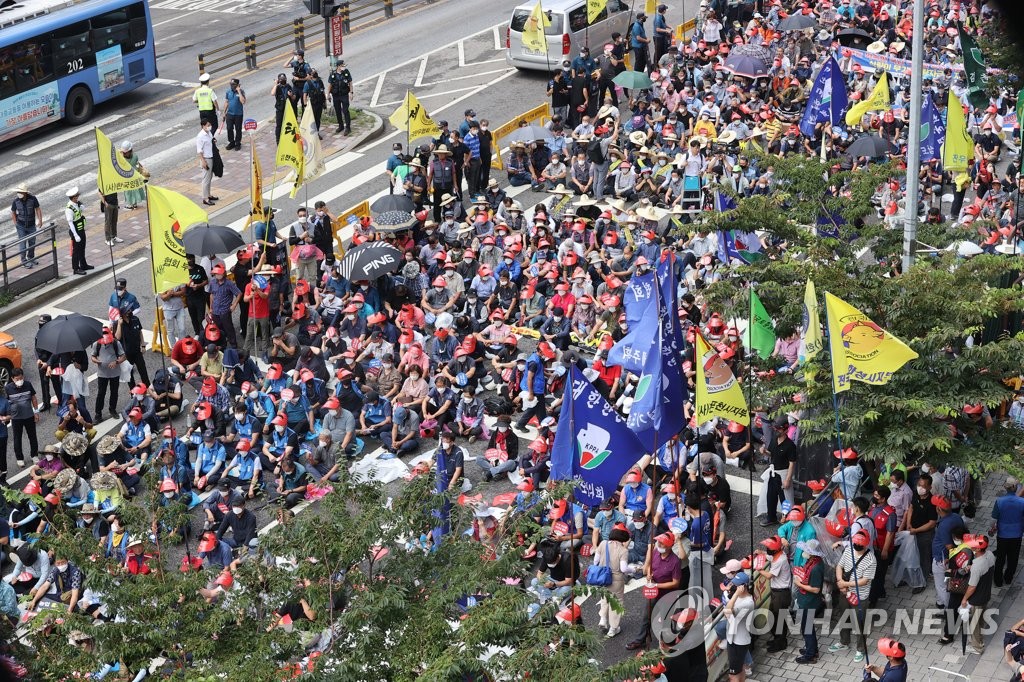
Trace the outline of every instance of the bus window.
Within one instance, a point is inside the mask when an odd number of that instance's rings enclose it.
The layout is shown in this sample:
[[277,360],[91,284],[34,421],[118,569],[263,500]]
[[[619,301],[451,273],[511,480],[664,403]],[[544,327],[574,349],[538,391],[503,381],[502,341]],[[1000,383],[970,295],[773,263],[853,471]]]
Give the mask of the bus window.
[[93,50],[98,51],[116,45],[123,46],[122,52],[127,52],[130,45],[130,34],[128,22],[116,25],[93,29],[91,32]]
[[17,92],[23,92],[50,80],[53,76],[52,63],[49,53],[49,47],[45,40],[29,40],[13,45],[0,53],[0,68],[3,72],[4,83],[0,83],[0,88],[5,96]]
[[82,22],[74,25],[66,30],[65,36],[55,37],[51,41],[54,69],[59,77],[77,72],[87,67],[95,65],[95,57],[90,46],[88,27],[86,23]]

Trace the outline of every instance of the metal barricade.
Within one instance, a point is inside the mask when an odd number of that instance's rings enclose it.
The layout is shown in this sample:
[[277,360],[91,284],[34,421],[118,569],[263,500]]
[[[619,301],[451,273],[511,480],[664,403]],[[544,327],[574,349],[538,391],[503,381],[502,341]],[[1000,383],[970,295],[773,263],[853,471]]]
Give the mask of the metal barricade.
[[[51,223],[27,236],[18,238],[0,245],[0,270],[2,270],[2,290],[5,296],[16,296],[57,278],[59,273],[55,223]],[[23,252],[27,256],[34,256],[34,261],[39,264],[31,267],[22,262],[21,256]]]

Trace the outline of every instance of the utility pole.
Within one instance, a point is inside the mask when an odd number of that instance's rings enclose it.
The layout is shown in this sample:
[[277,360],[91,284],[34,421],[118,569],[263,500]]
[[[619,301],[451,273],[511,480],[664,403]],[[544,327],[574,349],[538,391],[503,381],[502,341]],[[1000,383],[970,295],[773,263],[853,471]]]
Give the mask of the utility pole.
[[916,0],[913,5],[912,68],[911,76],[910,127],[908,136],[907,173],[907,189],[904,222],[904,250],[902,262],[902,269],[904,273],[908,272],[914,261],[914,255],[918,222],[918,207],[920,191],[919,175],[920,167],[920,140],[922,105],[924,1]]

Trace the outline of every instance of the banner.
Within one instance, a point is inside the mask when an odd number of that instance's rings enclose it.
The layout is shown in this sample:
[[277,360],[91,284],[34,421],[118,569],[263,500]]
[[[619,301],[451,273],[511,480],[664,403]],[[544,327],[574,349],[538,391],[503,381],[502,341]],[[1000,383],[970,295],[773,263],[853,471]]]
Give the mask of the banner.
[[801,328],[801,341],[798,352],[798,361],[802,363],[812,358],[823,349],[823,345],[815,287],[813,281],[808,279],[805,290],[803,305],[803,318]]
[[141,189],[145,184],[143,176],[135,167],[131,166],[125,158],[115,150],[109,138],[96,127],[95,131],[98,160],[97,182],[100,193],[106,195],[124,191]]
[[920,137],[920,159],[922,163],[934,159],[942,159],[942,144],[945,137],[946,126],[934,103],[931,94],[926,92],[923,97]]
[[749,411],[740,385],[725,361],[721,359],[717,351],[710,347],[699,329],[696,334],[696,411],[695,418],[698,426],[715,417],[720,417],[746,425],[750,423]]
[[747,349],[756,351],[763,360],[769,358],[774,350],[776,343],[774,324],[756,293],[751,288],[750,295],[750,323],[744,332],[743,342]]
[[[842,61],[848,73],[854,64],[859,65],[867,72],[873,72],[881,68],[895,79],[910,81],[912,61],[908,59],[897,58],[887,53],[876,54],[856,49],[850,49],[851,57]],[[923,68],[923,78],[930,78],[935,81],[944,76],[944,71],[947,67],[952,69],[954,73],[963,72],[963,68],[958,64],[924,63]],[[844,51],[849,48],[843,48]]]
[[295,114],[291,106],[285,106],[283,122],[277,147],[276,160],[276,166],[289,166],[293,170],[295,177],[290,197],[294,198],[305,177],[304,165],[305,161],[305,154],[303,150],[302,134],[295,119]]
[[254,222],[263,220],[264,213],[262,173],[259,157],[255,144],[255,136],[249,134],[251,163],[250,166],[250,201],[251,205],[250,212],[245,225],[243,229],[247,228]]
[[304,182],[312,181],[321,175],[325,169],[325,164],[320,137],[315,122],[312,107],[305,107],[299,127],[304,151]]
[[948,94],[946,121],[945,139],[942,149],[942,165],[944,171],[966,171],[973,157],[974,149],[974,142],[968,131],[962,104],[951,88]]
[[502,146],[501,139],[525,124],[541,124],[545,118],[550,118],[550,108],[548,104],[542,104],[516,117],[492,131],[492,148],[495,152],[491,160],[491,168],[497,170],[504,170],[504,166],[500,151]]
[[151,242],[153,270],[154,293],[158,294],[174,287],[188,282],[188,268],[185,249],[182,240],[182,234],[190,227],[196,224],[209,222],[208,213],[186,197],[174,191],[150,185],[147,189],[147,205]]
[[962,24],[958,25],[959,38],[964,60],[964,69],[968,85],[968,98],[972,106],[983,109],[989,105],[990,100],[985,88],[985,76],[986,70],[982,53],[974,37],[965,31]]
[[886,384],[894,373],[907,362],[918,357],[917,353],[873,322],[864,314],[841,299],[825,292],[826,313],[833,372],[833,391],[837,393],[848,390],[852,380],[875,385]]
[[851,127],[860,125],[862,117],[869,111],[875,111],[887,109],[891,106],[891,102],[888,84],[888,74],[884,72],[866,99],[851,106],[845,117],[846,124]]
[[588,24],[593,24],[602,11],[606,8],[607,0],[587,0]]
[[538,0],[530,15],[527,19],[521,35],[523,47],[527,50],[537,53],[547,53],[547,42],[544,29],[550,25],[550,20],[544,12],[542,7],[541,0]]
[[397,129],[407,131],[409,141],[425,137],[432,137],[440,134],[440,129],[433,120],[419,101],[411,91],[407,91],[406,98],[396,111],[388,119]]
[[623,475],[644,455],[644,449],[627,426],[625,420],[600,393],[581,373],[574,364],[567,379],[551,459],[551,480],[574,480],[576,484],[575,500],[589,506],[597,507],[615,492]]
[[834,125],[842,121],[842,116],[848,105],[848,97],[844,78],[838,64],[833,57],[829,57],[822,67],[812,87],[804,114],[799,125],[801,133],[808,137],[814,137],[816,124],[824,122],[828,122]]

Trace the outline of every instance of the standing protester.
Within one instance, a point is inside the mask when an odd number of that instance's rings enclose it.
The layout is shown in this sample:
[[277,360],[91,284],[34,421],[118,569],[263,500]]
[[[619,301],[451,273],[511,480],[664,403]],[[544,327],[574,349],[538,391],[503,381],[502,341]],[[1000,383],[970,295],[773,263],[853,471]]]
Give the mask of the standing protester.
[[668,24],[666,17],[666,13],[668,8],[665,4],[658,5],[653,24],[654,30],[654,43],[655,47],[654,64],[660,63],[661,57],[667,53],[670,47],[672,36],[672,30]]
[[100,193],[100,202],[101,210],[104,216],[104,224],[105,242],[108,246],[112,246],[116,243],[124,243],[123,239],[117,236],[117,225],[119,210],[118,194],[116,192],[106,195]]
[[813,538],[806,541],[796,543],[795,548],[803,562],[802,566],[793,566],[793,583],[796,588],[796,606],[801,633],[804,639],[804,646],[795,662],[802,664],[814,663],[818,656],[818,645],[815,627],[815,615],[824,604],[823,593],[825,565],[822,556],[822,551],[818,540]]
[[1015,477],[1008,477],[1004,483],[1004,493],[996,499],[991,514],[993,522],[988,533],[997,537],[997,546],[994,554],[995,558],[993,582],[996,587],[1011,584],[1018,565],[1024,528],[1024,499],[1017,494],[1020,483]]
[[[35,350],[42,398],[40,411],[48,411],[51,405],[57,405],[62,392],[61,383],[61,375],[52,371],[60,366],[56,364],[59,359],[50,352],[40,348],[36,345]],[[37,321],[40,329],[52,319],[49,314],[42,314]]]
[[212,127],[212,132],[215,134],[218,128],[217,109],[217,99],[215,91],[209,86],[210,76],[208,73],[202,73],[199,78],[200,86],[194,91],[192,99],[197,106],[199,113],[200,124],[208,120]]
[[77,275],[83,275],[95,267],[86,263],[86,221],[80,200],[80,189],[75,186],[65,191],[68,202],[65,208],[65,217],[69,226],[69,233],[72,239],[71,250],[71,257],[73,273]]
[[134,369],[138,371],[142,382],[148,386],[150,381],[143,351],[144,347],[143,328],[142,323],[134,313],[135,311],[130,305],[126,304],[121,307],[119,319],[115,322],[115,339],[122,344],[126,360],[132,364]]
[[477,183],[481,191],[488,186],[490,178],[490,165],[493,157],[494,151],[493,145],[494,141],[493,134],[489,128],[489,121],[486,119],[481,119],[479,123],[479,129],[476,133],[480,143],[480,166],[478,172]]
[[[141,163],[138,155],[134,152],[132,143],[128,139],[121,142],[120,153],[123,158],[128,165],[136,170],[145,178],[149,178],[150,174]],[[125,196],[126,208],[130,210],[136,209],[140,203],[146,200],[146,191],[144,187],[135,189],[125,190]],[[123,240],[116,238],[116,224],[114,234],[115,241],[122,242]]]
[[246,100],[245,92],[240,85],[240,81],[236,78],[229,80],[229,86],[225,94],[225,100],[223,109],[228,139],[226,150],[241,150],[242,125]]
[[767,517],[761,521],[761,526],[767,527],[778,523],[777,511],[779,503],[784,499],[786,491],[792,491],[792,485],[797,457],[797,450],[795,445],[788,435],[788,418],[784,415],[780,415],[772,422],[773,436],[767,446],[762,448],[763,452],[769,456],[771,474],[767,482]]
[[830,654],[849,649],[852,634],[856,634],[858,638],[854,658],[855,662],[863,661],[866,655],[865,606],[870,590],[870,584],[874,577],[876,568],[875,556],[872,551],[870,537],[866,531],[857,531],[850,540],[845,540],[835,544],[836,548],[842,547],[842,555],[835,569],[835,585],[840,594],[837,598],[841,608],[853,612],[852,627],[856,633],[851,633],[851,627],[842,627],[840,634],[840,641],[832,644],[829,648]]
[[241,299],[241,292],[233,282],[227,279],[224,265],[218,264],[212,267],[213,278],[209,283],[209,307],[214,321],[221,331],[224,342],[233,347],[237,346],[236,332],[233,322],[233,313]]
[[173,347],[179,339],[186,335],[185,324],[186,315],[185,304],[187,293],[187,285],[182,284],[171,288],[159,294],[160,304],[163,313],[168,342]]
[[727,632],[726,636],[729,682],[742,682],[747,678],[744,663],[753,640],[749,628],[750,615],[757,606],[750,592],[750,577],[745,571],[741,571],[732,578],[731,583],[734,590],[728,602],[722,612],[727,621]]
[[196,138],[196,152],[203,172],[201,193],[203,205],[212,206],[217,197],[213,196],[211,186],[214,173],[214,146],[212,122],[205,120]]
[[206,313],[207,297],[206,288],[209,282],[209,277],[203,266],[197,263],[194,254],[187,254],[186,258],[189,270],[189,280],[186,285],[187,289],[186,300],[190,318],[192,323],[195,335],[201,336],[203,332],[203,321]]
[[633,71],[644,72],[647,70],[648,57],[648,49],[650,40],[646,35],[644,24],[647,18],[646,14],[642,12],[637,14],[636,18],[630,29],[630,46],[633,52]]
[[465,164],[465,173],[468,192],[470,196],[475,196],[480,192],[481,188],[479,184],[479,176],[481,165],[479,130],[479,123],[474,120],[469,122],[469,128],[468,133],[464,136],[463,143],[468,150],[468,154]]
[[322,140],[322,135],[320,132],[322,114],[326,104],[326,92],[325,85],[315,68],[310,67],[308,76],[303,89],[303,105],[312,107],[313,115],[318,137]]
[[113,418],[117,416],[117,403],[120,377],[121,373],[120,364],[126,360],[123,346],[118,342],[109,328],[104,327],[102,337],[92,346],[91,360],[97,367],[97,393],[93,423],[99,423],[102,419],[102,408],[104,400],[109,389],[109,410]]
[[873,494],[873,503],[868,512],[875,529],[875,554],[877,566],[875,577],[871,585],[869,604],[872,608],[876,605],[878,600],[886,598],[885,587],[885,579],[892,557],[897,528],[896,513],[895,508],[889,504],[890,490],[888,486],[880,485],[875,490]]
[[442,197],[446,194],[455,194],[455,164],[451,157],[451,153],[443,143],[434,150],[434,158],[430,161],[427,176],[427,182],[433,194],[433,216],[434,222],[440,224],[442,219]]
[[970,635],[971,653],[981,656],[984,652],[984,640],[982,636],[983,613],[991,598],[995,564],[995,557],[988,550],[989,541],[986,535],[964,535],[964,542],[974,553],[968,580],[968,586],[959,604],[961,609],[970,609],[969,620],[961,627],[970,627]]
[[338,126],[336,132],[347,135],[351,134],[350,98],[353,94],[353,81],[351,73],[346,67],[346,61],[339,58],[334,72],[329,75],[328,80],[327,95],[331,100],[335,110]]
[[36,231],[42,228],[42,214],[41,207],[37,198],[29,192],[26,183],[21,183],[15,188],[16,196],[11,207],[11,216],[16,228],[19,239],[23,240],[19,245],[19,255],[21,264],[28,268],[34,267],[38,262],[35,257]]
[[15,367],[11,372],[11,379],[5,387],[6,396],[9,403],[9,410],[10,422],[13,428],[14,451],[17,462],[20,467],[25,467],[25,462],[22,444],[22,432],[27,433],[30,450],[29,454],[33,461],[38,460],[38,442],[36,430],[36,423],[40,420],[37,411],[39,406],[35,390],[31,383],[25,379],[23,370]]
[[[909,531],[916,545],[922,570],[927,575],[926,567],[932,556],[932,543],[938,516],[932,500],[931,486],[932,482],[931,475],[922,472],[917,479],[915,491],[908,513],[904,515],[904,520],[900,530]],[[913,588],[912,593],[917,594],[923,591],[926,587],[922,586]]]
[[286,106],[291,106],[293,110],[297,115],[296,101],[298,96],[297,91],[288,85],[287,78],[284,73],[279,73],[269,94],[275,99],[275,142],[280,139],[284,116]]
[[393,154],[389,156],[385,163],[385,172],[389,181],[389,194],[394,194],[395,187],[398,181],[395,172],[399,167],[405,164],[405,158],[403,152],[403,148],[402,144],[397,142],[393,144]]

